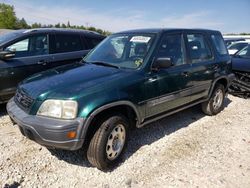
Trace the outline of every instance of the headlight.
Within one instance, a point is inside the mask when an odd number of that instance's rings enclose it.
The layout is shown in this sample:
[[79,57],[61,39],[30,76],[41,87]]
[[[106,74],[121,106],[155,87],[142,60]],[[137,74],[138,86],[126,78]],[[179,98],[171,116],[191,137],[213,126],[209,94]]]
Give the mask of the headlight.
[[66,100],[46,100],[40,107],[37,113],[37,115],[51,117],[65,119],[72,119],[76,118],[77,113],[78,105],[76,101]]

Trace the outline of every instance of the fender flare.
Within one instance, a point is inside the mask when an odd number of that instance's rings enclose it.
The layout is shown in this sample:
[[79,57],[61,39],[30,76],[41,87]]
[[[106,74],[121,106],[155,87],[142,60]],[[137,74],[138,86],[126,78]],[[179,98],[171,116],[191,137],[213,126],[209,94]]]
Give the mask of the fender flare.
[[215,86],[218,81],[218,80],[223,79],[225,79],[227,81],[227,85],[225,89],[227,90],[229,86],[230,82],[229,78],[227,77],[229,76],[219,76],[221,77],[217,77],[213,82],[211,87],[210,88],[209,95],[208,96],[208,100],[211,96]]
[[83,126],[80,135],[80,139],[83,139],[83,141],[86,137],[87,132],[90,125],[95,116],[104,111],[112,107],[120,106],[121,105],[125,105],[131,107],[134,111],[136,115],[137,123],[141,121],[139,113],[135,105],[131,102],[126,100],[121,100],[123,101],[118,101],[109,103],[102,106],[96,109],[92,112],[91,113],[88,118],[86,118],[83,124]]

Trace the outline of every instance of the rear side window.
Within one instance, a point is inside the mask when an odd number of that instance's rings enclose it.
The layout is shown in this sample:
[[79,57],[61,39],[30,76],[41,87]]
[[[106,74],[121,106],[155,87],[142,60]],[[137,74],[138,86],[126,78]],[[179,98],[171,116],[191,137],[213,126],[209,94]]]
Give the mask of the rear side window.
[[53,53],[62,53],[69,52],[80,51],[84,49],[83,46],[80,36],[80,35],[62,34],[56,34],[55,37],[55,42],[54,49]]
[[90,37],[85,37],[86,40],[89,45],[89,46],[91,49],[98,45],[102,40],[103,39]]
[[188,45],[188,49],[192,63],[197,63],[207,61],[212,59],[213,58],[211,50],[206,40],[205,39],[204,35],[200,34],[189,34],[187,35]]
[[215,47],[217,52],[221,55],[226,55],[228,54],[227,49],[225,45],[224,41],[221,35],[215,34],[217,35],[211,35],[212,41]]

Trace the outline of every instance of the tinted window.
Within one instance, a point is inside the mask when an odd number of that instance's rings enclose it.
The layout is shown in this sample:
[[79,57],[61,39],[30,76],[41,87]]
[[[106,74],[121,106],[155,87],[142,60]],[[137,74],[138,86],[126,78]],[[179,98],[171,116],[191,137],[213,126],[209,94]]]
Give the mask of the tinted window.
[[53,53],[61,53],[68,52],[79,51],[84,49],[82,43],[80,36],[80,35],[61,34],[60,34],[56,34],[55,39],[55,50],[54,48]]
[[249,45],[240,51],[235,55],[237,55],[241,57],[248,58],[250,58],[250,43]]
[[174,65],[179,65],[184,64],[184,52],[182,44],[182,35],[180,34],[172,35],[168,35],[166,34],[163,38],[160,44],[159,51],[158,49],[157,57],[166,57],[171,58],[172,61]]
[[13,51],[15,51],[15,57],[21,57],[32,56],[43,55],[48,54],[48,39],[47,35],[35,35],[37,36],[32,36],[17,42],[5,48],[4,50]]
[[228,54],[227,49],[224,42],[223,38],[219,35],[211,35],[212,41],[215,47],[217,52],[221,55],[225,55]]
[[97,45],[103,40],[99,38],[87,37],[85,37],[86,40],[89,45],[89,46],[91,49],[95,47]]
[[248,43],[235,43],[231,44],[228,48],[228,49],[233,50],[241,50],[242,49],[248,45]]
[[201,62],[208,60],[209,60],[212,58],[212,54],[210,49],[206,41],[204,36],[201,34],[189,34],[188,36],[187,34],[188,44],[188,49],[192,63],[196,63]]

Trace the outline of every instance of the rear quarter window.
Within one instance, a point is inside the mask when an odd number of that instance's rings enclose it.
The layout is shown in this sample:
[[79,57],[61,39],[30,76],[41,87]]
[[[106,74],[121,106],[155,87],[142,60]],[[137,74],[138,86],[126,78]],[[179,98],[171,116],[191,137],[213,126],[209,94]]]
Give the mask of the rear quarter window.
[[91,49],[98,45],[103,39],[101,38],[87,37],[85,37],[86,41],[87,41],[88,45]]
[[216,50],[219,54],[220,55],[227,55],[228,53],[225,43],[221,35],[217,34],[213,34],[212,36],[211,34],[211,38]]

